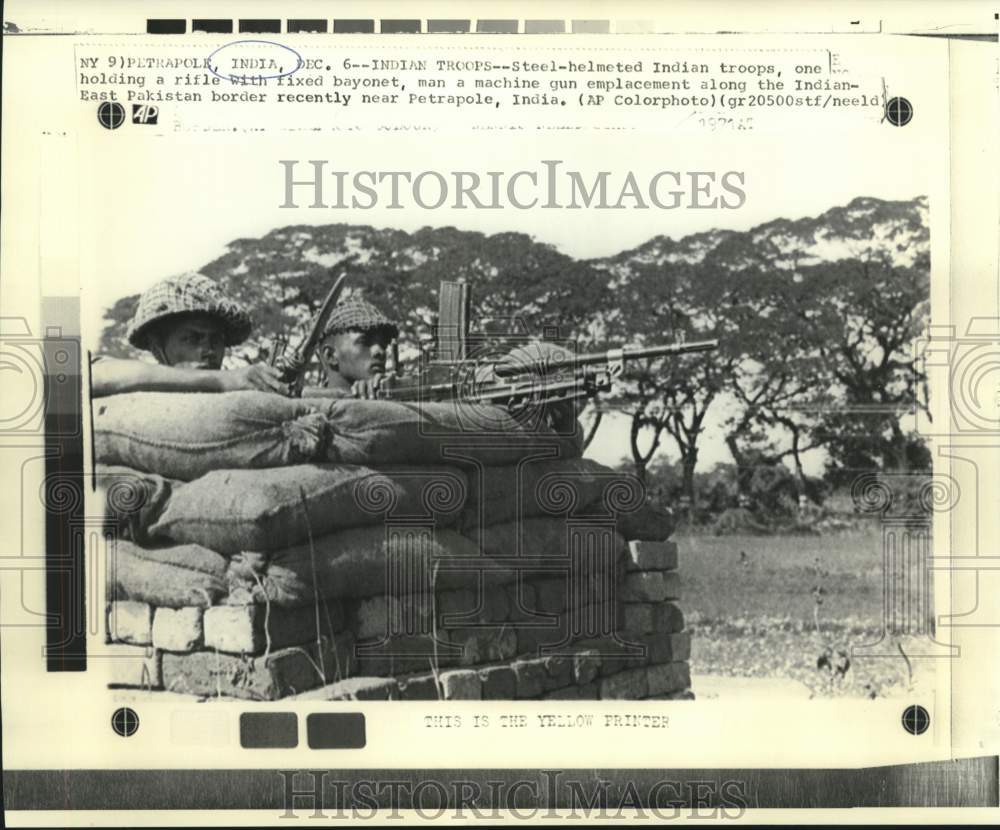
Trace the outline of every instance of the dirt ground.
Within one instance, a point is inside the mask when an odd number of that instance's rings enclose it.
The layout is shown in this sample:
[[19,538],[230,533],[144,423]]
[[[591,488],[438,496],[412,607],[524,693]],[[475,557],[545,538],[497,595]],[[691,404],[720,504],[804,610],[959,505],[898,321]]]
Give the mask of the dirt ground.
[[[854,696],[872,698],[904,695],[931,684],[937,660],[923,655],[945,651],[912,626],[900,636],[883,635],[884,573],[881,531],[874,528],[829,536],[678,536],[682,581],[682,604],[693,639],[691,666],[693,674],[732,677],[778,678],[803,684],[809,696]],[[929,590],[917,586],[910,573],[910,584],[899,587],[898,598],[905,597],[911,617],[922,618],[928,633],[932,624]]]

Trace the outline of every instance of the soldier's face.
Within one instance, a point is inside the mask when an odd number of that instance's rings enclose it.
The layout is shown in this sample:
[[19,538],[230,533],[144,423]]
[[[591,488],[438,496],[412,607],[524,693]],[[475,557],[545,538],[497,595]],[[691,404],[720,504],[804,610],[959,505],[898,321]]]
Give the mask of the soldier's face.
[[210,315],[190,314],[166,320],[159,334],[158,340],[159,351],[153,350],[160,361],[173,367],[220,370],[225,352],[225,328],[218,319]]
[[387,333],[381,330],[373,330],[366,332],[353,330],[334,334],[326,340],[322,352],[328,370],[333,369],[337,371],[349,382],[370,379],[373,375],[385,372],[386,360],[390,339]]

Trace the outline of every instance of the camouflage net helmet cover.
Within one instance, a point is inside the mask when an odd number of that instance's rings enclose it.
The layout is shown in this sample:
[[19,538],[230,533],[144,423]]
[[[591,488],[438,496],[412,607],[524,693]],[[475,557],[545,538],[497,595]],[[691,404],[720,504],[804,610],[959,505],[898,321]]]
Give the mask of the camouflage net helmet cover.
[[190,272],[165,279],[155,284],[141,295],[133,318],[128,327],[127,338],[130,344],[139,349],[149,349],[149,333],[154,325],[174,315],[197,313],[209,315],[218,319],[224,327],[226,346],[234,346],[245,341],[250,334],[252,322],[249,314],[241,304],[225,297],[217,284],[209,278],[197,272]]
[[372,304],[360,298],[351,298],[339,304],[331,313],[322,336],[323,339],[335,334],[353,330],[365,332],[376,330],[382,330],[388,333],[390,339],[398,337],[398,326]]

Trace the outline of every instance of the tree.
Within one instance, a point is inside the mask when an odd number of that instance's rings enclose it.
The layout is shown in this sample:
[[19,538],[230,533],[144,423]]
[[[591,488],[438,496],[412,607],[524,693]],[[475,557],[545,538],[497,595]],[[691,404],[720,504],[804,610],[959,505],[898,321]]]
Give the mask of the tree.
[[913,344],[925,326],[929,285],[929,260],[923,253],[910,265],[897,265],[881,254],[867,258],[822,265],[806,271],[804,277],[835,286],[823,303],[808,316],[815,350],[829,376],[834,405],[819,413],[811,435],[825,446],[830,456],[830,476],[842,479],[851,469],[894,469],[927,468],[930,464],[930,456],[920,437],[904,431],[900,416],[918,406],[926,408],[926,376],[915,359]]
[[[709,408],[726,385],[729,374],[740,357],[740,345],[734,334],[731,308],[736,301],[738,281],[723,279],[713,269],[705,270],[682,263],[669,265],[635,262],[629,265],[627,280],[617,288],[620,312],[615,323],[620,335],[611,339],[612,345],[642,345],[682,339],[688,341],[717,338],[722,341],[719,351],[676,358],[647,359],[628,374],[621,393],[612,400],[616,406],[631,413],[630,449],[636,474],[645,481],[646,470],[665,434],[674,442],[680,455],[683,491],[692,509],[696,501],[694,471],[697,464],[700,437]],[[649,435],[647,446],[641,446],[644,435]]]
[[[226,294],[248,306],[256,323],[250,340],[230,353],[230,364],[268,358],[279,335],[294,344],[299,343],[337,273],[350,273],[345,296],[361,292],[401,322],[400,350],[413,356],[432,341],[440,280],[464,279],[471,285],[474,303],[474,326],[501,320],[502,334],[510,334],[516,318],[528,334],[541,336],[548,325],[558,326],[563,337],[582,336],[594,308],[607,304],[607,289],[590,265],[576,260],[524,234],[506,233],[489,236],[449,228],[424,228],[412,234],[396,230],[337,224],[321,226],[291,226],[274,230],[259,239],[238,239],[229,244],[225,253],[200,270],[220,283]],[[135,354],[123,338],[138,298],[135,294],[118,301],[107,313],[101,348],[104,353],[122,356]]]

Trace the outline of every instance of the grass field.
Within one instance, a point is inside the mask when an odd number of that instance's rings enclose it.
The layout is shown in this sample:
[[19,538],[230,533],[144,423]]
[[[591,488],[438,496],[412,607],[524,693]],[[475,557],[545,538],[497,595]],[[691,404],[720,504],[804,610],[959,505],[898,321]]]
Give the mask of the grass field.
[[682,603],[693,638],[692,673],[699,674],[790,679],[804,684],[814,696],[896,696],[929,681],[934,661],[913,659],[909,668],[903,656],[870,658],[853,657],[851,647],[876,642],[882,634],[883,578],[881,531],[876,527],[839,535],[817,536],[731,536],[677,535],[683,584]]

